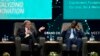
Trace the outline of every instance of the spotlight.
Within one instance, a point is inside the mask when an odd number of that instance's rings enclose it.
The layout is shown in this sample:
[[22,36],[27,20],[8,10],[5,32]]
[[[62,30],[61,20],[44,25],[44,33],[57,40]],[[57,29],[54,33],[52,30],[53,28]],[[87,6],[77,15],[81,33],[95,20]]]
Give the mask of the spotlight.
[[87,20],[84,21],[87,22]]
[[59,0],[56,0],[57,3]]

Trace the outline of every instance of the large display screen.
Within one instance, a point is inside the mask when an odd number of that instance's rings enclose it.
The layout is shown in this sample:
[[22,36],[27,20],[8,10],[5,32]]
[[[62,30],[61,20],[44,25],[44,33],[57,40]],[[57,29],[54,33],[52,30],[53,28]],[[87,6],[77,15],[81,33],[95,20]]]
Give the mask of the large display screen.
[[52,0],[0,0],[0,19],[52,19]]
[[64,0],[63,3],[63,18],[66,19],[100,19],[100,0]]

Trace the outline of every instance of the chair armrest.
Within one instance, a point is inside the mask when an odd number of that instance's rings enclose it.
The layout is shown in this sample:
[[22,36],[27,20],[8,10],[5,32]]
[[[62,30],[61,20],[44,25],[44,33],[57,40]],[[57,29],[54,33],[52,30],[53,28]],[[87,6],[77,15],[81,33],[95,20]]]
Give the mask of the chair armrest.
[[83,43],[86,43],[87,39],[88,41],[87,37],[83,37],[82,39]]
[[39,43],[41,47],[40,54],[42,56],[44,56],[44,46],[43,46],[45,41],[45,37],[39,37]]
[[86,56],[87,52],[86,49],[87,49],[86,45],[87,47],[86,43],[88,39],[86,38],[88,37],[83,37],[82,40],[83,40],[82,51],[82,56]]
[[15,41],[21,41],[21,38],[19,37],[15,37]]
[[16,51],[16,56],[21,56],[21,41],[20,37],[15,37],[15,41]]
[[16,47],[22,46],[21,45],[21,38],[19,37],[15,37],[15,41]]
[[43,46],[45,41],[45,37],[39,37],[39,44]]
[[61,43],[62,45],[63,41],[63,37],[57,37],[57,41]]

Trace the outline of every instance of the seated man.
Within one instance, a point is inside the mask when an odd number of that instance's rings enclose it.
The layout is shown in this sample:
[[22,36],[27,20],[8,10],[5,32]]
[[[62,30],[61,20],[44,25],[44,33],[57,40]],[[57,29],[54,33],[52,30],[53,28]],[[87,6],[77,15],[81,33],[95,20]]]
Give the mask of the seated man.
[[62,37],[64,38],[64,42],[65,42],[68,48],[68,51],[71,51],[72,50],[71,46],[72,48],[72,44],[76,44],[77,46],[77,52],[79,52],[80,47],[81,49],[82,43],[82,36],[84,35],[80,28],[79,29],[78,22],[74,21],[72,21],[71,25],[67,30],[62,32]]
[[33,26],[32,28],[32,24],[31,21],[27,20],[25,20],[22,26],[22,27],[19,28],[17,32],[17,37],[18,35],[21,39],[21,43],[26,44],[28,44],[30,48],[31,52],[32,50],[32,46],[33,42],[35,44],[37,44],[37,40],[38,42],[37,38],[39,34],[38,34],[39,33],[46,28],[44,27],[43,26],[39,28],[38,32],[37,34],[37,31],[36,30]]
[[[36,29],[32,27],[32,25],[31,21],[27,20],[25,20],[21,28],[18,29],[17,34],[20,38],[21,36],[21,42],[25,44],[29,44],[29,41],[30,39],[33,40],[34,43],[37,42],[36,38],[38,34],[37,33]],[[42,26],[43,27],[40,27],[38,31],[40,32],[46,28]]]

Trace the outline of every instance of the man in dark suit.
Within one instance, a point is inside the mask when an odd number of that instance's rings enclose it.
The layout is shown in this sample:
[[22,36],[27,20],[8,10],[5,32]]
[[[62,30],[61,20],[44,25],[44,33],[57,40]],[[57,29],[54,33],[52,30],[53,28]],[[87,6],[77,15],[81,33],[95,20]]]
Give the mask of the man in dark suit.
[[37,33],[42,33],[40,32],[46,28],[42,26],[42,28],[41,26],[37,32],[36,30],[33,26],[32,28],[32,24],[31,21],[27,20],[25,20],[22,26],[22,27],[19,28],[17,32],[17,34],[20,38],[21,36],[21,42],[25,44],[29,44],[29,41],[30,39],[33,40],[34,43],[38,42],[37,41],[37,37],[39,34]]
[[82,43],[82,36],[84,35],[81,29],[79,28],[78,23],[79,22],[73,21],[72,21],[71,25],[67,30],[62,32],[62,37],[64,38],[64,42],[65,42],[68,48],[68,51],[71,51],[72,50],[71,46],[72,48],[72,44],[76,44],[77,46],[77,52],[79,52],[80,47],[81,49]]
[[36,29],[33,27],[31,26],[33,25],[31,21],[27,20],[25,20],[22,26],[18,29],[17,33],[17,37],[18,35],[21,39],[21,43],[26,44],[28,44],[30,48],[31,52],[32,50],[32,45],[34,44],[35,45],[39,45],[37,44],[38,40],[38,36],[42,31],[43,30],[46,28],[42,26],[42,28],[41,26],[37,32]]

